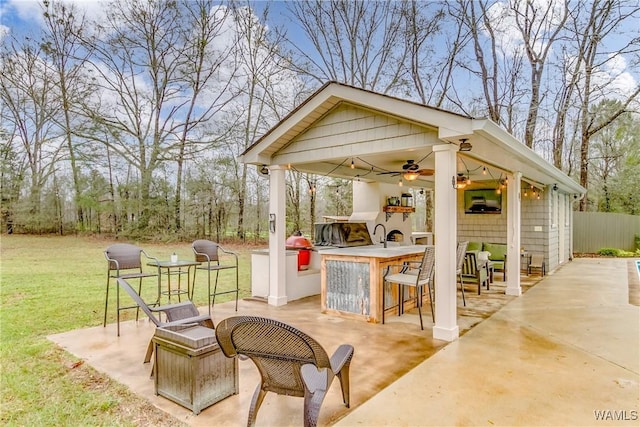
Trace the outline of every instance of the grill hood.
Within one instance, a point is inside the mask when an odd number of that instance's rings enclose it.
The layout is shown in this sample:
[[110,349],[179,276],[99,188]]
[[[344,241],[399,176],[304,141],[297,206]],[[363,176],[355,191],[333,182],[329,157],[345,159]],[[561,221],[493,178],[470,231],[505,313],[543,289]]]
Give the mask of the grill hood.
[[340,223],[321,223],[315,224],[315,246],[351,247],[373,245],[372,240],[369,232],[366,223],[358,223],[354,222]]

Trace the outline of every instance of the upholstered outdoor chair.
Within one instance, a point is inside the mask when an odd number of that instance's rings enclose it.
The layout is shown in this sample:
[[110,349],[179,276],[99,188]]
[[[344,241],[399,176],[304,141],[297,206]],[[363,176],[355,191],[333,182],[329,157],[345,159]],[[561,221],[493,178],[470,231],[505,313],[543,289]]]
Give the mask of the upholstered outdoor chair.
[[227,357],[246,356],[254,362],[261,375],[261,380],[255,390],[249,411],[247,426],[255,426],[257,413],[267,392],[290,396],[304,397],[304,426],[316,426],[321,405],[334,377],[337,376],[341,385],[344,404],[348,407],[350,402],[349,369],[354,350],[353,346],[346,344],[340,345],[330,358],[318,342],[306,334],[292,326],[273,319],[249,316],[237,316],[222,320],[216,327],[216,337],[221,350]]
[[[420,263],[414,262],[409,262],[402,265],[400,272],[392,274],[387,274],[384,278],[385,283],[395,283],[399,286],[398,299],[399,314],[401,314],[404,301],[404,286],[415,287],[415,298],[420,320],[421,330],[423,330],[422,310],[421,312],[423,289],[426,285],[428,289],[432,316],[432,320],[435,322],[433,306],[433,294],[432,290],[435,261],[435,249],[432,245],[426,248]],[[383,324],[385,320],[385,308],[383,305],[382,317]]]
[[[156,288],[157,301],[159,301],[160,281],[160,277],[156,266],[150,271],[144,271],[142,257],[144,256],[149,262],[153,261],[157,264],[158,260],[148,254],[142,249],[136,245],[124,243],[120,243],[109,246],[104,252],[104,255],[108,262],[105,304],[103,327],[106,325],[109,297],[110,282],[112,278],[134,279],[138,279],[138,295],[141,295],[142,289],[142,278],[157,277]],[[117,334],[119,337],[120,331],[120,311],[128,309],[136,308],[136,320],[138,320],[139,310],[137,305],[125,306],[121,306],[120,299],[119,287],[116,287],[117,327]]]
[[[195,305],[190,301],[186,301],[174,304],[170,304],[161,306],[151,306],[147,304],[126,280],[119,278],[117,279],[119,286],[123,288],[148,317],[153,324],[157,327],[164,327],[178,325],[185,326],[194,325],[198,325],[214,329],[214,324],[210,315],[201,315]],[[150,342],[145,356],[144,363],[150,362],[153,351],[153,344]],[[167,320],[163,322],[159,315],[163,313]]]
[[[192,291],[192,297],[195,287],[195,277],[198,270],[203,270],[207,272],[208,290],[208,299],[209,315],[211,312],[211,308],[215,303],[216,295],[235,294],[235,309],[237,312],[238,306],[239,288],[238,265],[238,257],[236,253],[226,250],[217,243],[207,240],[200,239],[193,242],[192,247],[196,261],[203,264],[197,266],[194,275]],[[227,286],[222,290],[218,291],[218,281],[220,270],[235,269],[235,285]],[[215,275],[213,293],[211,289],[211,276],[213,271]],[[224,263],[220,262],[225,256]]]

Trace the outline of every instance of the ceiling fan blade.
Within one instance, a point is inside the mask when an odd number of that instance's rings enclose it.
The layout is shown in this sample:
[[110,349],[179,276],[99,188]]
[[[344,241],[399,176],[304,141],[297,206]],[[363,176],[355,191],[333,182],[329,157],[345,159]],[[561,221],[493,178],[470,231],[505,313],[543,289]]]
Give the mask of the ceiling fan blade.
[[394,175],[398,175],[402,172],[392,171],[387,171],[383,172],[379,172],[376,174],[381,175],[389,175],[387,174]]
[[421,176],[430,176],[434,175],[435,171],[434,169],[421,169],[417,171]]

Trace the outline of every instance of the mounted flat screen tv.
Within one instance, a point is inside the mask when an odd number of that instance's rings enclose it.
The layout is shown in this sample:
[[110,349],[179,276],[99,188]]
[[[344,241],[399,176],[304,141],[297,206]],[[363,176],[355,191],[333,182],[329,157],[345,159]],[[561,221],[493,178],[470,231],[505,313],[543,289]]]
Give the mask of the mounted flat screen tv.
[[502,194],[497,194],[495,189],[476,189],[474,190],[464,190],[464,205],[466,214],[501,214],[502,202]]

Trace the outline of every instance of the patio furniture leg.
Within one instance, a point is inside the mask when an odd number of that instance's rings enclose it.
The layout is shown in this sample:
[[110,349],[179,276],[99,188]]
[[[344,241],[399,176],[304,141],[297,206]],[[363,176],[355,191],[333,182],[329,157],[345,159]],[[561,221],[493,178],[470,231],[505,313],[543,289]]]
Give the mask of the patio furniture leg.
[[255,427],[257,413],[264,399],[266,392],[262,388],[262,382],[256,388],[251,403],[249,411],[248,421],[247,426],[250,427]]
[[109,285],[109,283],[110,279],[108,275],[107,280],[106,296],[105,301],[105,307],[104,316],[103,327],[106,327],[107,314],[108,306]]
[[429,296],[430,300],[430,304],[432,315],[432,320],[435,324],[435,319],[433,302],[433,298],[431,286],[431,281],[428,285]]

